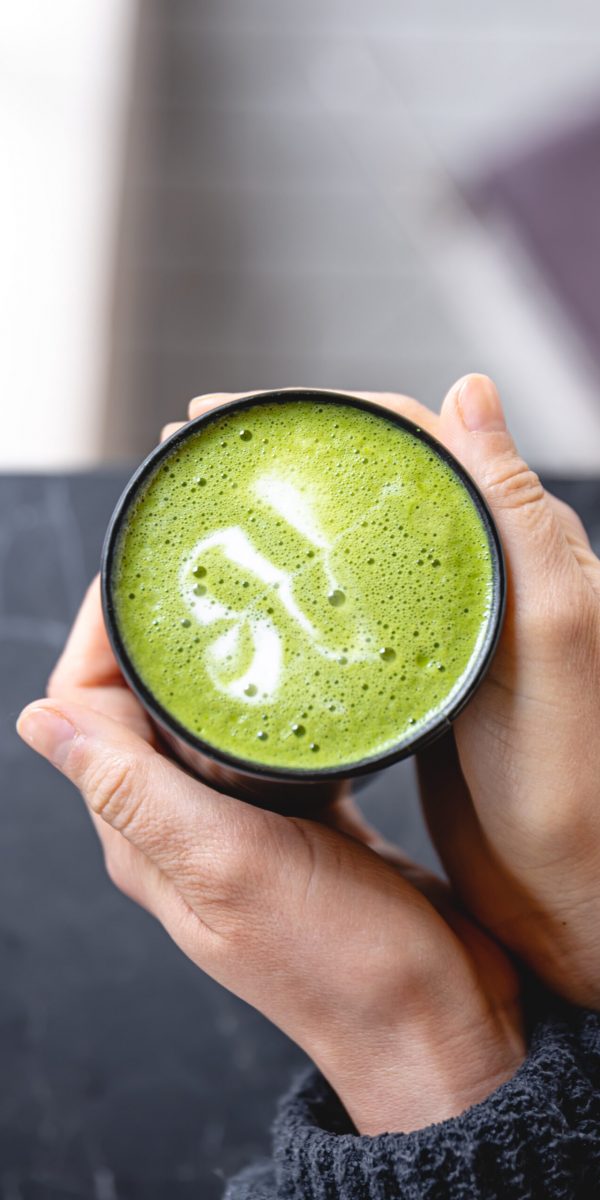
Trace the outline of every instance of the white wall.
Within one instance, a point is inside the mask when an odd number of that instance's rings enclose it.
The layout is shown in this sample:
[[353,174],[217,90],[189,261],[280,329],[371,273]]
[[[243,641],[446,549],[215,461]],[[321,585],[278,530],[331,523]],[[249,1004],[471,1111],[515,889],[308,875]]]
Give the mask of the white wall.
[[0,24],[0,468],[49,468],[90,463],[97,457],[97,433],[105,380],[107,309],[111,293],[113,245],[121,173],[126,104],[138,0],[2,0]]
[[164,68],[151,83],[147,119],[160,127],[147,177],[133,183],[153,196],[135,248],[139,287],[121,308],[120,322],[126,365],[124,385],[111,391],[130,424],[113,419],[113,457],[142,455],[163,421],[181,417],[187,397],[198,390],[307,383],[346,387],[397,387],[437,405],[450,380],[468,369],[487,369],[499,380],[519,446],[538,466],[563,472],[600,471],[600,379],[569,318],[510,231],[479,224],[465,207],[454,184],[508,147],[600,103],[600,9],[597,0],[402,0],[159,0],[0,0],[0,468],[84,466],[101,458],[101,410],[107,395],[108,306],[112,295],[116,226],[136,25],[140,12],[152,27]]

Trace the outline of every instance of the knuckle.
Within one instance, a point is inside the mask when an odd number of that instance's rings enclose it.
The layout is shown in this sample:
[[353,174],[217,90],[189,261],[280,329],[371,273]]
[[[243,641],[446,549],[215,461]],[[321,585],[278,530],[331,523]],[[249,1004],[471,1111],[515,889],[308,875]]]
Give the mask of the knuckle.
[[202,885],[203,893],[210,902],[221,907],[234,909],[246,904],[253,889],[253,870],[249,860],[251,852],[249,848],[244,850],[238,846],[221,846],[218,854],[213,862],[209,877],[204,879]]
[[88,767],[85,772],[84,786],[92,810],[110,825],[125,834],[129,832],[136,821],[143,803],[144,795],[143,775],[138,762],[133,756],[122,754],[109,762],[103,761]]
[[238,927],[247,929],[249,906],[254,906],[254,917],[258,919],[260,893],[274,890],[274,880],[265,878],[264,863],[272,860],[265,838],[260,836],[254,821],[248,822],[241,820],[235,826],[229,825],[223,836],[215,843],[214,852],[209,856],[210,866],[196,881],[196,887],[200,889],[203,906],[207,906],[219,914],[219,922],[233,935]]
[[522,460],[511,453],[496,460],[489,468],[485,482],[487,495],[497,507],[512,510],[520,510],[526,513],[531,513],[532,518],[536,518],[536,510],[544,496],[544,489],[537,473]]
[[209,407],[220,402],[222,403],[225,398],[225,393],[216,393],[212,394],[209,393],[196,396],[191,399],[188,404],[188,412],[189,418],[192,418],[208,406]]

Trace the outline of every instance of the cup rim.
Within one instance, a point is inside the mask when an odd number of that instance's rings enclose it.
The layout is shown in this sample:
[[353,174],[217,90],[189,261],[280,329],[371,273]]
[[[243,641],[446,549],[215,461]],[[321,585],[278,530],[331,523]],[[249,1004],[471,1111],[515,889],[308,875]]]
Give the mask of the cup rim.
[[[109,641],[120,669],[128,685],[159,728],[181,740],[195,752],[253,778],[300,784],[309,784],[355,777],[377,771],[420,751],[447,731],[468,703],[487,673],[501,634],[506,608],[506,565],[501,539],[489,506],[474,480],[452,453],[432,435],[408,418],[362,397],[330,390],[290,388],[258,392],[229,401],[187,422],[150,452],[136,469],[123,490],[112,513],[103,543],[100,568],[102,608]],[[492,591],[485,633],[476,656],[463,676],[462,683],[449,702],[441,706],[413,737],[409,735],[385,750],[345,764],[318,768],[272,766],[229,753],[195,735],[159,702],[141,677],[126,648],[119,629],[113,594],[113,566],[119,538],[130,508],[143,486],[156,468],[190,437],[227,413],[271,403],[286,403],[304,401],[342,404],[368,412],[388,421],[416,437],[434,451],[459,479],[467,491],[479,515],[487,537],[492,565]]]

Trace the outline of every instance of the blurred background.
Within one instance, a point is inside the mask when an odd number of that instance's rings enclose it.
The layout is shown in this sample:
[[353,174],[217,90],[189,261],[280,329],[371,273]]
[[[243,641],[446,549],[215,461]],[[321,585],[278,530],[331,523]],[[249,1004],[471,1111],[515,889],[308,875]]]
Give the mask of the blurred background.
[[2,5],[0,48],[0,124],[4,178],[0,202],[3,421],[0,467],[79,467],[140,457],[153,443],[161,423],[182,416],[189,397],[200,392],[294,385],[404,390],[437,407],[451,381],[467,370],[485,370],[497,377],[523,451],[542,467],[586,472],[600,465],[600,13],[594,0],[491,0],[402,0],[303,0],[302,4],[255,0],[23,0]]
[[[304,1058],[275,1028],[192,966],[153,920],[109,885],[91,824],[70,785],[17,739],[13,724],[22,705],[41,694],[99,557],[106,522],[134,462],[151,448],[163,423],[184,416],[188,398],[203,391],[305,386],[408,391],[436,408],[452,380],[470,370],[487,371],[497,379],[520,447],[556,492],[577,507],[600,551],[600,9],[596,0],[301,0],[4,0],[0,13],[0,362],[2,370],[0,460],[0,1200],[221,1200],[225,1178],[267,1150],[275,1102]],[[425,864],[437,865],[419,813],[412,764],[406,761],[373,778],[359,797],[370,819]]]

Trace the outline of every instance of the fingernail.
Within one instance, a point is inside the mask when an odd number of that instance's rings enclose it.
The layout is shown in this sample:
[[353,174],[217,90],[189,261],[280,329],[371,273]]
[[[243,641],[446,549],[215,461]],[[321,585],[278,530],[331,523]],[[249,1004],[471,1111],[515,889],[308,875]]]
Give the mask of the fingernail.
[[17,732],[25,742],[59,769],[64,765],[72,742],[77,733],[75,727],[61,714],[49,708],[29,707],[21,715],[17,723]]
[[506,430],[506,422],[498,393],[492,381],[482,374],[481,376],[469,376],[459,385],[456,399],[458,408],[467,429],[472,432],[498,432]]

